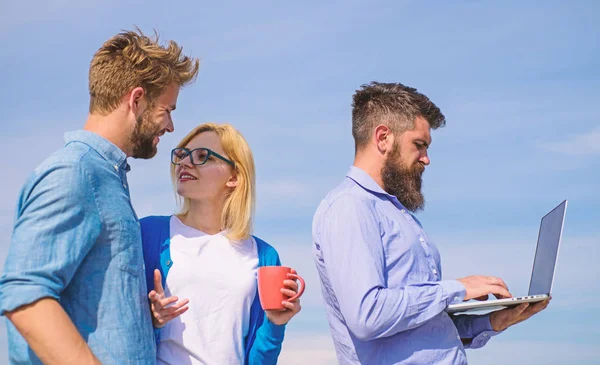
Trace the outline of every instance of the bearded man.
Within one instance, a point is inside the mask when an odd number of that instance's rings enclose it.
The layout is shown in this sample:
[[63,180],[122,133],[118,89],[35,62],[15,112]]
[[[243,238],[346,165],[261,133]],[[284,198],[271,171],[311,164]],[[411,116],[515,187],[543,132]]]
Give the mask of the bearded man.
[[431,143],[430,130],[445,126],[445,118],[438,107],[416,89],[397,83],[371,83],[360,88],[353,97],[352,132],[355,142],[355,160],[344,180],[326,196],[316,211],[313,222],[313,249],[329,323],[339,364],[367,364],[371,365],[396,364],[467,364],[465,349],[483,347],[492,336],[544,309],[549,302],[545,301],[530,306],[526,304],[485,315],[451,316],[444,311],[449,304],[471,299],[484,299],[490,294],[503,298],[512,297],[502,279],[489,276],[471,276],[455,280],[442,280],[440,254],[412,213],[423,209],[425,202],[421,189],[422,174],[429,163],[428,148]]
[[[140,228],[131,201],[126,175],[129,170],[128,157],[147,159],[155,156],[160,136],[174,129],[171,113],[176,107],[179,89],[196,78],[200,61],[183,55],[181,47],[172,41],[166,46],[158,45],[158,37],[151,39],[137,30],[123,32],[106,41],[93,57],[89,72],[90,107],[84,130],[66,133],[66,145],[46,159],[29,177],[21,189],[9,252],[0,282],[0,313],[8,318],[9,364],[155,364],[155,342],[146,291]],[[35,146],[29,151],[33,156],[37,153]]]

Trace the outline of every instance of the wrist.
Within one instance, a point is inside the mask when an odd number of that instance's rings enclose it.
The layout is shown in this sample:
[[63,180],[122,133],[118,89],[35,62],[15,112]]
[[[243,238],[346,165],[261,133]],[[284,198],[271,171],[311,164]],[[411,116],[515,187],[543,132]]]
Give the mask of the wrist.
[[266,316],[270,324],[277,326],[284,326],[288,323],[290,319],[281,318],[277,318],[277,316],[273,316],[269,314],[271,314],[271,311],[265,311]]

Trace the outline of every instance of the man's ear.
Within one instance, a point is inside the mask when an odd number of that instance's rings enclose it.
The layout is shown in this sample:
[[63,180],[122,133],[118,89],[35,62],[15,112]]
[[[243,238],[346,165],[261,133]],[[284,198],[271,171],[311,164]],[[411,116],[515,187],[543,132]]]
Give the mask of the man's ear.
[[234,188],[238,186],[239,182],[238,176],[236,172],[234,170],[230,178],[226,183],[226,186],[230,188]]
[[376,127],[373,138],[378,149],[380,153],[384,154],[390,150],[394,144],[394,136],[389,127],[385,125],[381,124]]
[[141,87],[135,87],[129,94],[128,105],[133,114],[137,116],[141,115],[146,108],[147,107],[147,103],[144,98],[145,94],[145,90]]

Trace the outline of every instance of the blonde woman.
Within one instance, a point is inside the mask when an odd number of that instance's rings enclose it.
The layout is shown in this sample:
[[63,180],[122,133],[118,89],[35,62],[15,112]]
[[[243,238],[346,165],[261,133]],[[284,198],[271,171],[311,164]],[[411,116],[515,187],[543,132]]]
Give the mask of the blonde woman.
[[[275,248],[260,239],[251,235],[255,197],[255,169],[251,150],[242,135],[230,125],[209,124],[202,124],[193,130],[171,151],[171,174],[182,208],[178,215],[166,216],[152,216],[141,219],[146,275],[157,342],[157,364],[276,364],[283,340],[285,325],[301,309],[299,300],[283,302],[284,311],[263,311],[258,298],[256,273],[259,266],[281,265]],[[294,296],[298,288],[294,280],[284,280],[281,291],[289,297]]]

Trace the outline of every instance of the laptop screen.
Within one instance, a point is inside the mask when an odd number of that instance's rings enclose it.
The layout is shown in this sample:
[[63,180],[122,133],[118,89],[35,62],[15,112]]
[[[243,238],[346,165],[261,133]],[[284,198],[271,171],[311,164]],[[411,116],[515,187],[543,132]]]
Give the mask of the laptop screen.
[[529,295],[550,294],[552,285],[559,245],[561,237],[567,201],[564,201],[541,219],[540,229],[529,290]]

